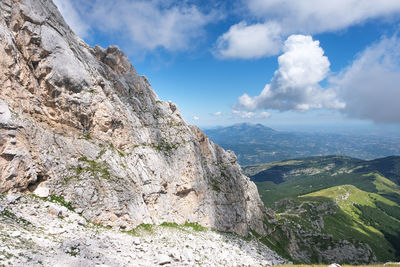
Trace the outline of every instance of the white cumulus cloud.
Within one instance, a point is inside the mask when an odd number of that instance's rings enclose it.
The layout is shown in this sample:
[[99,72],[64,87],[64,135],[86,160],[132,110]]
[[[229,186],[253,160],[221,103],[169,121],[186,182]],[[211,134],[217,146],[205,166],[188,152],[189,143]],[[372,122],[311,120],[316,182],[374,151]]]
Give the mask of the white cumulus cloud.
[[194,120],[196,121],[200,119],[198,116],[194,116],[193,119]]
[[223,113],[220,111],[216,112],[212,115],[217,116],[222,116]]
[[230,58],[240,58],[244,59],[259,58],[266,56],[270,56],[279,53],[282,44],[281,31],[280,25],[273,23],[246,25],[245,21],[232,26],[228,31],[218,38],[215,56],[227,59]]
[[346,108],[342,111],[351,117],[371,120],[378,123],[400,123],[400,40],[397,36],[390,38],[384,38],[379,42],[365,49],[355,60],[350,66],[346,68],[338,75],[330,80],[331,86],[335,87],[338,92],[340,97],[346,102]]
[[[255,24],[249,24],[243,21],[234,25],[225,33],[221,35],[218,39],[214,54],[222,58],[237,58],[242,59],[266,57],[279,54],[279,41],[293,34],[307,34],[305,35],[341,30],[353,25],[361,24],[370,19],[387,19],[396,15],[400,14],[400,1],[396,0],[305,0],[298,1],[288,0],[243,0],[243,6],[247,7],[248,12],[248,16],[257,18],[259,22]],[[256,38],[253,41],[249,38]]]
[[291,110],[303,111],[318,108],[343,108],[344,104],[339,101],[333,90],[324,90],[318,83],[324,80],[329,72],[330,63],[323,50],[319,45],[319,41],[314,41],[311,36],[297,35],[291,35],[285,42],[283,49],[284,53],[278,58],[279,68],[274,74],[270,84],[267,84],[258,96],[251,97],[247,94],[242,95],[239,99],[236,109],[254,110],[261,109],[273,109],[282,111]]

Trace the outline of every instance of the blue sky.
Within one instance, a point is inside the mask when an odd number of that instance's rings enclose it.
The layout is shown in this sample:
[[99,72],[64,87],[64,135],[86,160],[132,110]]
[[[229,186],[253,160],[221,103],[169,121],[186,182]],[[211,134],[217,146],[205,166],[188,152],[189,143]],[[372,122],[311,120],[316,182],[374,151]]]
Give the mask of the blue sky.
[[78,35],[91,45],[99,44],[104,47],[117,43],[129,57],[139,73],[148,77],[153,88],[162,100],[171,100],[177,104],[187,122],[205,127],[243,122],[253,122],[284,129],[295,129],[311,127],[361,127],[400,129],[400,41],[398,34],[400,27],[400,0],[305,0],[301,1],[281,0],[235,0],[231,1],[191,0],[180,1],[170,0],[118,0],[114,1],[56,0],[57,5],[67,21]]

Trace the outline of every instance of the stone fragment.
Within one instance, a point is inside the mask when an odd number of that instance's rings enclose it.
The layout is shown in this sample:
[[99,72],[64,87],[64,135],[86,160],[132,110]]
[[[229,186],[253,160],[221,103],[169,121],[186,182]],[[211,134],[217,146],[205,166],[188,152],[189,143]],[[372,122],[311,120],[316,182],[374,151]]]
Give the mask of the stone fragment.
[[11,232],[10,236],[14,238],[20,237],[21,236],[21,232],[19,231],[13,231],[15,232]]
[[21,195],[19,194],[8,194],[6,197],[6,199],[9,204],[13,204],[18,201],[21,197]]
[[50,194],[50,189],[46,187],[39,187],[35,189],[34,194],[38,196],[43,198],[47,198]]
[[0,99],[0,124],[7,124],[9,123],[11,119],[11,115],[10,111],[6,102]]
[[170,264],[171,262],[171,260],[169,256],[165,255],[158,255],[157,258],[157,262],[159,265],[163,265]]

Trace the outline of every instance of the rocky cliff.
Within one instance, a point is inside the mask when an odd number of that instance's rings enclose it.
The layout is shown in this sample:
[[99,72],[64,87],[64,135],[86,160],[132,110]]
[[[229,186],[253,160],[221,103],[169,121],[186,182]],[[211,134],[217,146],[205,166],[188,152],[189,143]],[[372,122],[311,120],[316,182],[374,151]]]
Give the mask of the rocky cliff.
[[1,0],[0,8],[0,192],[32,192],[44,197],[51,195],[63,198],[92,222],[128,229],[143,223],[159,224],[163,222],[194,222],[223,231],[229,231],[244,235],[251,229],[263,234],[263,208],[256,187],[241,171],[234,154],[215,145],[196,127],[187,125],[175,104],[159,100],[146,78],[138,74],[125,55],[115,46],[104,49],[98,46],[92,48],[76,36],[67,25],[51,0]]

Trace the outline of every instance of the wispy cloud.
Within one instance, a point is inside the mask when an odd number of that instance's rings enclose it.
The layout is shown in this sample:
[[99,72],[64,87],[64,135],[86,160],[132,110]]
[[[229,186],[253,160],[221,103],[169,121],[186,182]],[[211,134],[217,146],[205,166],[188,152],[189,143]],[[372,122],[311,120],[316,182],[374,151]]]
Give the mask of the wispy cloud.
[[[87,2],[83,0],[57,0],[56,3],[64,16],[78,35],[87,34],[87,25],[96,30],[108,33],[118,34],[121,39],[129,40],[131,46],[146,50],[153,50],[158,48],[162,48],[169,51],[177,51],[189,49],[197,44],[201,37],[205,35],[204,27],[208,24],[218,20],[219,16],[216,11],[205,12],[196,5],[190,4],[186,1],[172,1],[151,0],[147,1],[139,0],[121,0],[117,1],[99,0]],[[79,7],[80,13],[76,11]]]
[[193,119],[193,120],[198,121],[200,118],[198,116],[194,116]]
[[333,1],[327,0],[304,0],[300,1],[284,0],[242,0],[251,13],[259,18],[267,21],[274,20],[283,26],[287,34],[294,32],[301,32],[309,34],[340,30],[356,24],[362,23],[369,19],[379,18],[383,18],[400,13],[400,2],[397,0],[337,0]]
[[365,49],[355,60],[350,66],[346,68],[338,75],[330,80],[331,86],[335,88],[339,95],[346,103],[346,107],[343,111],[349,116],[364,119],[368,119],[380,123],[400,123],[400,107],[399,103],[400,97],[400,40],[397,36],[390,38],[384,38],[379,42]]
[[[400,1],[396,0],[338,0],[334,1],[326,0],[304,0],[300,1],[286,0],[243,0],[243,6],[247,7],[249,17],[254,21],[254,17],[262,23],[250,24],[243,21],[234,25],[225,33],[219,37],[217,43],[214,54],[219,57],[224,58],[238,58],[242,59],[266,57],[279,54],[280,50],[278,46],[281,40],[286,39],[289,35],[296,34],[314,34],[341,30],[353,25],[360,24],[370,19],[382,18],[386,19],[400,13]],[[245,38],[248,37],[256,38],[258,46],[255,45],[251,38]]]

